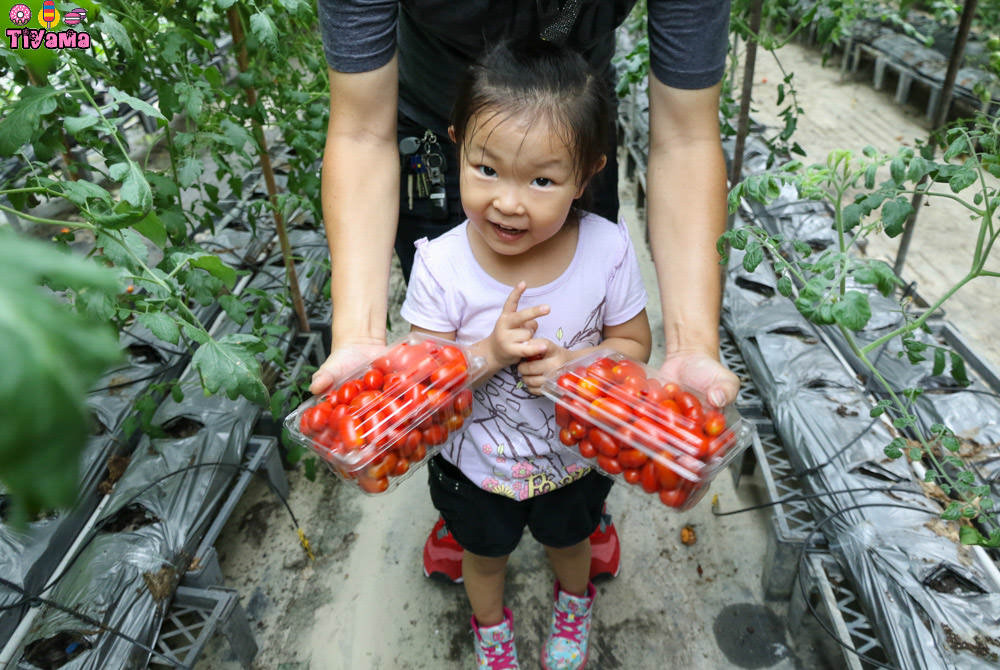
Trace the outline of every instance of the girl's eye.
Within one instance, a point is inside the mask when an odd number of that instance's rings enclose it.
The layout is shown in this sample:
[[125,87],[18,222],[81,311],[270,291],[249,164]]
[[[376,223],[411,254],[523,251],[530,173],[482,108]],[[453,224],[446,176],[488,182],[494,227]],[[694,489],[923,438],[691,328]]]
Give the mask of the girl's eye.
[[537,186],[544,187],[548,186],[552,184],[552,180],[544,177],[539,177],[532,180]]
[[482,174],[488,177],[492,177],[496,175],[496,171],[489,166],[485,165],[479,165],[478,169]]

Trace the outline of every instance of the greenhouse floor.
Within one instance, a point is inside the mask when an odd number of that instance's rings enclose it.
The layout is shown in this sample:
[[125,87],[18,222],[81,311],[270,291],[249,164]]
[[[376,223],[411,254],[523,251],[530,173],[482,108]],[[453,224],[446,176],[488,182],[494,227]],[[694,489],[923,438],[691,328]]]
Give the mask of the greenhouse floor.
[[[384,498],[362,496],[323,470],[312,483],[298,470],[287,471],[292,491],[288,501],[316,556],[311,561],[299,546],[295,524],[263,481],[255,481],[241,500],[216,544],[227,586],[239,592],[259,648],[254,667],[280,670],[466,668],[473,666],[469,609],[463,588],[424,579],[421,570],[421,548],[435,518],[422,471]],[[712,670],[723,668],[847,668],[839,647],[806,615],[796,636],[787,630],[788,601],[765,600],[762,587],[770,512],[764,508],[726,516],[713,516],[711,497],[717,495],[720,512],[740,510],[766,501],[759,468],[736,485],[727,472],[720,473],[706,499],[689,512],[676,513],[643,494],[614,487],[608,503],[622,540],[622,569],[619,578],[599,584],[589,667],[636,669],[678,667]],[[885,150],[926,134],[921,106],[898,107],[889,91],[874,91],[862,72],[847,80],[832,61],[825,69],[816,50],[792,44],[780,52],[787,70],[794,71],[804,111],[796,138],[817,162],[834,147],[858,149],[869,143]],[[510,559],[506,604],[513,609],[523,667],[535,667],[550,613],[552,575],[540,546],[527,536]],[[966,266],[960,221],[942,205],[923,211],[903,275],[918,282],[918,292],[929,300]],[[957,296],[947,315],[979,354],[1000,368],[1000,342],[991,336],[998,318],[982,319],[983,294],[996,295],[996,286],[980,282]],[[215,636],[195,666],[197,670],[235,670],[240,666],[222,636]],[[767,56],[758,59],[759,95],[754,118],[769,123],[767,88],[781,81],[781,73]],[[623,214],[637,240],[642,240],[631,184],[623,180]],[[655,296],[653,269],[647,250],[640,248],[640,259],[651,296]],[[868,252],[893,261],[895,242],[882,248],[870,244]],[[654,334],[662,338],[656,298],[649,300]],[[681,542],[681,529],[691,525],[698,539],[690,546]],[[652,362],[663,359],[661,338]],[[402,286],[396,277],[397,309]]]

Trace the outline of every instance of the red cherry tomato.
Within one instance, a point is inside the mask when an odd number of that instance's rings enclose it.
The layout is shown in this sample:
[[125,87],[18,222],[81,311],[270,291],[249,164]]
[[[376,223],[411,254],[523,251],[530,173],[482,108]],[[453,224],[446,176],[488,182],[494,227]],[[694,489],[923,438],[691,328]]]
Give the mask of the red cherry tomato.
[[448,418],[445,424],[447,431],[451,433],[461,429],[464,423],[464,418],[462,414],[458,413],[452,413]]
[[648,456],[640,450],[630,447],[624,447],[619,452],[617,457],[622,466],[627,469],[639,469],[647,462]]
[[399,457],[392,451],[388,451],[375,463],[368,466],[365,474],[372,478],[379,479],[388,476],[395,468]]
[[660,491],[659,496],[662,503],[670,507],[677,508],[681,507],[687,499],[688,496],[686,492],[681,489],[675,489]]
[[574,438],[571,432],[568,428],[561,428],[559,432],[559,438],[561,442],[565,445],[570,446],[574,445],[578,442],[578,438]]
[[383,372],[376,368],[372,368],[365,372],[362,379],[365,389],[376,391],[381,391],[384,377]]
[[640,469],[640,484],[645,492],[652,494],[659,490],[659,480],[656,474],[655,465],[651,459]]
[[614,475],[620,474],[623,472],[623,468],[617,459],[613,457],[609,457],[599,453],[596,458],[597,463],[600,468],[609,474]]
[[588,429],[582,422],[575,420],[571,420],[568,426],[568,429],[571,435],[574,439],[574,441],[578,441],[587,435]]
[[472,410],[472,404],[474,399],[473,392],[469,389],[464,389],[455,396],[454,403],[455,411],[466,417],[470,415]]
[[348,404],[364,389],[360,380],[350,380],[341,385],[341,386],[336,393],[336,402],[342,404]]
[[369,493],[381,493],[387,490],[389,482],[387,477],[375,479],[365,475],[361,475],[357,477],[358,485],[365,491]]
[[710,409],[705,414],[703,428],[704,433],[710,437],[714,437],[719,435],[726,429],[726,422],[724,414],[718,410]]
[[593,400],[590,406],[589,415],[600,421],[607,422],[610,420],[616,420],[625,423],[630,422],[634,417],[633,413],[625,403],[608,396],[604,396]]
[[364,443],[363,434],[361,428],[361,421],[355,416],[345,416],[340,424],[340,437],[346,449],[359,449]]
[[399,457],[393,470],[390,474],[396,477],[401,476],[407,473],[410,465],[409,461],[405,458]]
[[640,482],[641,471],[638,469],[634,469],[626,468],[623,472],[623,477],[627,483],[632,484],[639,484]]
[[674,460],[664,453],[659,455],[653,462],[658,482],[661,490],[668,490],[676,488],[681,484],[681,477],[672,466],[674,465]]
[[431,425],[425,430],[423,432],[424,441],[431,446],[435,446],[444,443],[447,438],[447,433],[444,426],[435,423]]
[[662,387],[664,393],[667,399],[673,400],[676,396],[681,390],[678,384],[674,383],[665,383]]
[[611,458],[616,457],[619,451],[619,446],[613,438],[601,429],[596,427],[590,429],[587,434],[588,438],[598,453]]
[[437,354],[439,359],[445,363],[459,363],[462,367],[467,368],[467,363],[464,355],[458,347],[453,345],[446,345],[441,347]]
[[577,445],[577,447],[582,457],[588,459],[592,459],[596,457],[598,452],[588,439],[581,439]]

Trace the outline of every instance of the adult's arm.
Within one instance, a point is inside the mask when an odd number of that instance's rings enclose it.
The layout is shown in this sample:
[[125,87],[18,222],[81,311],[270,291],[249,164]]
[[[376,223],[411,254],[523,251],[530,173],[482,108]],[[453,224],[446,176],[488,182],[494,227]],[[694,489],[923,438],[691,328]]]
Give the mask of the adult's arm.
[[738,378],[720,363],[718,329],[721,309],[722,273],[715,245],[726,226],[726,173],[718,122],[719,85],[698,89],[673,88],[649,76],[650,130],[647,183],[648,221],[652,254],[655,263],[663,316],[667,351],[663,369],[664,373],[700,391],[716,406],[734,401],[739,388]]
[[314,375],[310,390],[319,394],[370,354],[385,345],[388,282],[398,217],[399,165],[396,131],[398,89],[397,80],[397,60],[395,55],[387,64],[369,72],[345,73],[329,70],[330,90],[330,113],[322,167],[322,212],[331,256],[332,354]]

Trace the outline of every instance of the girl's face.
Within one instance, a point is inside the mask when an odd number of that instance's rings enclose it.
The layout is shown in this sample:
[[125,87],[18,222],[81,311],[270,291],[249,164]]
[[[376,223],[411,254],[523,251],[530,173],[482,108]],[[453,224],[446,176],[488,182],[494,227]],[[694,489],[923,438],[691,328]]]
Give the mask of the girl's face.
[[543,245],[562,229],[574,200],[581,195],[586,183],[578,180],[569,151],[557,133],[550,132],[550,123],[543,119],[492,113],[488,110],[473,117],[471,126],[475,131],[460,148],[460,186],[463,209],[470,222],[470,234],[478,235],[492,253],[502,256],[517,256]]

